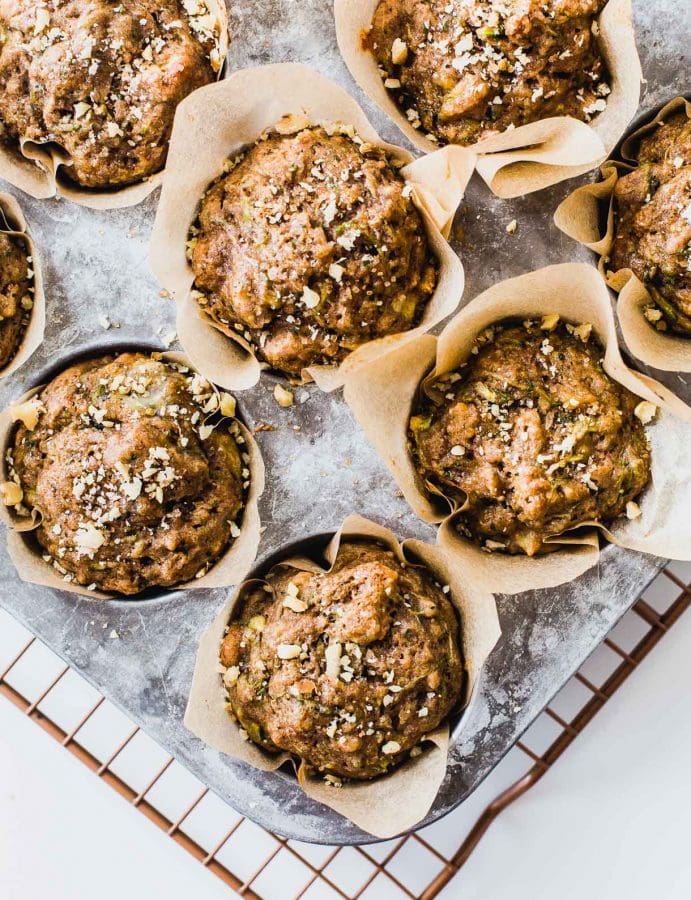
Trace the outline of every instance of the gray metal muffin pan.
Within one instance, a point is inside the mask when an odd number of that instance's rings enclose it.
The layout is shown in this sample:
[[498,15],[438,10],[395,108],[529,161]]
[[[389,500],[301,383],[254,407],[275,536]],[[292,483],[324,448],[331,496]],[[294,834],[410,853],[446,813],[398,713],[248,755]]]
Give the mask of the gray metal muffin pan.
[[[198,639],[225,600],[225,590],[168,593],[150,600],[99,602],[23,583],[0,545],[0,603],[222,798],[262,826],[295,839],[333,844],[367,842],[373,839],[337,814],[306,799],[290,774],[258,772],[202,745],[182,724]],[[471,793],[623,614],[663,564],[661,560],[607,546],[597,567],[561,589],[497,597],[503,636],[493,653],[450,755],[447,776],[426,822],[442,817]],[[62,201],[34,201],[9,187],[20,200],[43,263],[48,301],[48,328],[45,342],[23,370],[0,383],[0,403],[4,406],[59,360],[100,344],[104,348],[125,344],[162,345],[174,331],[173,302],[161,296],[147,265],[147,245],[158,194],[133,209],[97,213]],[[272,396],[274,381],[268,376],[256,387],[239,395],[239,408],[250,429],[264,422],[276,427],[257,435],[267,468],[267,487],[260,508],[265,529],[259,554],[263,557],[304,536],[335,530],[348,513],[357,512],[390,527],[399,537],[435,538],[433,529],[419,522],[397,495],[391,478],[353,420],[339,393],[324,396],[313,386],[296,392],[297,404],[288,410],[278,407]],[[456,246],[466,266],[467,283],[464,303],[498,280],[552,263],[593,259],[551,224],[555,206],[580,182],[572,181],[514,202],[496,200],[478,178],[473,179],[460,214],[465,236]],[[232,6],[230,70],[267,62],[303,61],[344,86],[356,97],[384,138],[405,145],[394,125],[381,115],[354,84],[337,51],[330,0],[255,0]],[[681,79],[688,68],[688,35],[691,29],[691,5],[669,0],[634,2],[639,49],[647,82],[641,108],[649,109],[689,88]],[[689,401],[687,380],[673,373],[654,373]],[[518,231],[508,236],[505,226],[516,218]]]

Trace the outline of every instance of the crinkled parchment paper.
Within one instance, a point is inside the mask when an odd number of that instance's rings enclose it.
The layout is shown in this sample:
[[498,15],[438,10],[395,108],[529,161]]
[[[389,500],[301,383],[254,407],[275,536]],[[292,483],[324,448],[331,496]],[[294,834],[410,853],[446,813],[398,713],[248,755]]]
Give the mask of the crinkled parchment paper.
[[[250,472],[250,483],[239,523],[240,533],[226,551],[204,576],[176,586],[170,590],[213,588],[233,586],[245,577],[256,557],[260,539],[260,522],[258,504],[265,485],[265,469],[259,449],[252,435],[242,422],[234,418],[245,444],[239,444],[240,452],[248,457],[244,462]],[[40,522],[40,510],[30,517],[17,515],[13,508],[0,504],[0,519],[7,527],[7,541],[8,551],[20,577],[25,581],[96,600],[123,599],[120,595],[108,594],[64,579],[42,556],[42,548],[30,536]],[[6,452],[14,434],[13,408],[39,393],[45,385],[40,385],[31,389],[0,414],[0,446],[2,454],[0,465],[0,482],[8,481]],[[162,359],[194,368],[182,353],[161,353]],[[226,419],[222,419],[216,427],[226,427]],[[103,354],[111,352],[105,347]],[[137,600],[136,595],[128,599]]]
[[30,259],[29,267],[33,274],[33,305],[28,325],[22,337],[18,351],[6,366],[0,372],[0,378],[6,377],[14,372],[31,356],[41,343],[44,337],[46,313],[45,306],[45,297],[40,263],[33,240],[27,230],[27,224],[17,200],[11,195],[0,193],[0,231],[24,241],[27,248],[27,255]]
[[165,177],[150,247],[150,260],[153,271],[178,304],[177,332],[186,353],[203,374],[215,383],[234,390],[248,389],[258,381],[262,367],[246,341],[232,328],[225,328],[203,312],[190,294],[195,278],[186,256],[186,244],[202,198],[211,183],[222,174],[225,161],[251,144],[286,115],[305,117],[313,124],[349,124],[361,138],[382,147],[407,165],[401,171],[413,187],[413,198],[426,223],[429,240],[440,267],[437,287],[417,329],[369,342],[350,354],[340,366],[312,366],[303,373],[305,380],[314,380],[324,391],[339,388],[356,368],[432,327],[456,310],[464,289],[463,265],[445,239],[474,168],[474,155],[463,148],[448,148],[414,162],[407,152],[382,141],[356,102],[340,87],[302,64],[280,64],[239,71],[220,83],[200,89],[180,104],[175,121]]
[[[65,198],[85,207],[102,210],[123,208],[133,206],[141,202],[161,184],[164,172],[156,173],[145,180],[122,188],[110,190],[92,190],[82,187],[69,179],[61,170],[70,166],[70,156],[53,142],[38,142],[22,139],[17,147],[0,141],[0,177],[36,199],[45,199],[57,196]],[[225,0],[205,0],[213,15],[217,18],[219,27],[218,46],[221,63],[217,77],[223,78],[229,45],[228,16]]]
[[[441,546],[452,551],[487,590],[509,594],[559,585],[575,578],[597,563],[599,552],[598,531],[621,546],[667,558],[691,560],[691,453],[691,409],[660,383],[625,366],[617,342],[615,323],[607,286],[595,268],[585,264],[561,264],[500,282],[474,299],[445,328],[438,339],[426,335],[356,375],[346,386],[345,399],[372,443],[383,458],[414,511],[425,521],[441,524],[439,539]],[[535,557],[489,553],[460,535],[453,526],[454,515],[461,509],[451,500],[427,494],[408,450],[407,424],[414,401],[425,382],[452,371],[468,358],[476,335],[490,325],[508,318],[535,319],[555,312],[566,321],[590,324],[605,349],[604,368],[609,375],[644,400],[654,403],[659,410],[647,430],[652,446],[652,479],[639,501],[642,515],[636,520],[618,519],[607,529],[592,521],[549,541],[560,549]]]
[[644,318],[644,308],[654,302],[645,286],[629,268],[613,272],[607,266],[615,234],[614,191],[619,178],[634,170],[637,162],[637,144],[641,137],[656,127],[670,115],[682,109],[691,117],[691,103],[681,96],[671,101],[647,124],[633,133],[622,145],[622,162],[608,161],[601,168],[601,181],[578,188],[559,205],[554,217],[555,224],[565,233],[587,247],[600,256],[599,267],[611,288],[618,292],[617,312],[624,340],[632,354],[645,363],[665,371],[691,372],[691,339],[669,332],[658,331]]
[[[637,110],[642,76],[635,39],[630,0],[610,0],[598,18],[600,46],[610,74],[611,93],[608,98],[606,109],[589,124],[567,116],[551,117],[512,129],[480,141],[469,148],[478,154],[477,170],[493,192],[501,198],[512,198],[536,191],[591,170],[604,160],[612,150]],[[379,0],[335,0],[335,13],[338,42],[343,57],[354,78],[369,97],[392,118],[399,128],[419,150],[429,153],[436,145],[411,125],[384,85],[374,56],[363,47],[362,37],[370,28]]]
[[[449,725],[443,725],[425,737],[426,749],[418,758],[408,760],[390,774],[368,782],[345,782],[341,788],[332,787],[320,778],[310,776],[301,765],[296,773],[302,788],[311,798],[335,810],[369,833],[381,838],[388,838],[413,828],[429,811],[446,772],[449,732]],[[327,571],[335,561],[341,541],[357,537],[369,538],[391,549],[401,561],[425,563],[442,583],[451,586],[449,596],[459,612],[461,623],[461,639],[466,679],[462,703],[467,706],[484,663],[501,634],[494,599],[484,587],[475,584],[461,561],[443,547],[434,547],[417,540],[399,542],[389,530],[359,516],[349,516],[324,552],[324,565],[320,566],[301,557],[283,561],[300,569]],[[291,758],[289,754],[271,755],[241,737],[238,726],[225,709],[225,694],[219,669],[219,651],[226,627],[232,616],[234,607],[246,586],[248,581],[235,590],[201,640],[185,718],[186,727],[213,748],[264,771],[274,771]]]

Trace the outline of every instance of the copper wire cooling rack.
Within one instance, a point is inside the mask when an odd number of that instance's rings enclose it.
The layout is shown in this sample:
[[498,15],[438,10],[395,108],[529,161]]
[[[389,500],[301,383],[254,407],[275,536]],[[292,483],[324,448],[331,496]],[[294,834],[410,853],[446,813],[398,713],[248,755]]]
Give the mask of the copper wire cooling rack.
[[[109,702],[92,691],[85,708],[68,727],[50,717],[51,697],[62,689],[66,679],[81,679],[60,661],[48,682],[32,690],[18,688],[17,673],[34,652],[52,653],[30,634],[9,661],[0,666],[0,692],[150,820],[237,893],[248,898],[272,898],[278,896],[269,886],[280,865],[288,875],[280,874],[281,896],[308,899],[397,897],[431,900],[454,878],[499,813],[536,783],[552,766],[691,604],[691,587],[674,567],[665,569],[545,711],[485,783],[453,814],[424,830],[384,844],[359,847],[312,847],[266,833],[235,813],[195,779],[195,790],[182,809],[173,812],[162,800],[167,792],[161,788],[178,763],[160,750],[153,772],[135,774],[123,763],[137,741],[150,739],[131,722],[110,748],[95,748],[88,736],[90,727]],[[200,836],[193,823],[205,804],[214,803],[224,808],[228,821],[217,834]],[[249,829],[253,847],[261,845],[261,858],[241,865],[231,851],[238,836]]]

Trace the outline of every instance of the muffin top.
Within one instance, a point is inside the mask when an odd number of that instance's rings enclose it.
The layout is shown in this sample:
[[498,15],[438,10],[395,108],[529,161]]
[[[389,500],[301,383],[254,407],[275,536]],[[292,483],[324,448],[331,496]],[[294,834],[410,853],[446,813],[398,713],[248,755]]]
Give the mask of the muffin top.
[[337,364],[362,343],[415,327],[436,287],[438,267],[429,247],[424,222],[411,197],[411,190],[383,149],[362,143],[350,130],[302,127],[290,116],[276,127],[293,133],[271,132],[228,165],[230,171],[215,182],[204,196],[189,246],[198,302],[212,318],[247,339],[260,359],[283,374],[299,377],[303,368],[316,364]]
[[39,513],[41,522],[34,533],[44,552],[44,557],[66,580],[113,593],[134,594],[152,586],[167,587],[202,576],[225,551],[239,531],[237,523],[249,477],[248,460],[239,447],[244,441],[235,422],[207,422],[219,408],[219,396],[208,382],[185,366],[135,352],[83,361],[63,371],[30,400],[12,409],[13,418],[20,421],[7,453],[9,476],[24,492],[16,509],[20,514]]
[[415,746],[446,717],[459,700],[464,677],[456,612],[443,589],[426,568],[402,564],[394,554],[369,540],[343,540],[333,567],[328,573],[312,573],[284,565],[273,567],[264,584],[249,582],[235,610],[219,653],[230,710],[250,739],[271,752],[289,751],[318,773],[364,780],[384,773],[420,749]]
[[646,318],[657,329],[691,337],[691,186],[691,121],[683,110],[671,116],[642,139],[638,149],[638,166],[634,171],[620,178],[615,188],[615,234],[609,264],[612,269],[630,268],[646,286],[653,300],[644,311]]
[[29,323],[34,302],[34,278],[26,241],[23,237],[0,232],[0,369],[5,368],[16,356]]
[[386,86],[414,128],[419,128],[433,140],[466,145],[507,129],[552,116],[566,115],[587,122],[606,108],[606,98],[610,92],[605,65],[598,49],[596,16],[606,4],[603,0],[410,0],[380,0],[365,42],[377,60]]
[[219,26],[204,0],[130,0],[126,4],[105,0],[50,0],[40,5],[32,0],[0,0],[0,124],[5,141],[15,145],[22,139],[52,143],[69,157],[64,173],[82,187],[97,189],[121,187],[141,180],[163,168],[176,107],[191,91],[213,81],[222,63],[217,45]]
[[588,521],[606,522],[624,513],[633,518],[641,513],[635,501],[650,479],[650,451],[643,425],[656,411],[652,404],[642,401],[607,375],[602,366],[603,351],[591,334],[591,326],[561,323],[555,314],[539,322],[507,323],[492,326],[479,336],[466,365],[425,387],[408,425],[411,451],[419,476],[429,486],[463,507],[457,522],[459,531],[488,550],[532,555],[553,549],[544,541]]

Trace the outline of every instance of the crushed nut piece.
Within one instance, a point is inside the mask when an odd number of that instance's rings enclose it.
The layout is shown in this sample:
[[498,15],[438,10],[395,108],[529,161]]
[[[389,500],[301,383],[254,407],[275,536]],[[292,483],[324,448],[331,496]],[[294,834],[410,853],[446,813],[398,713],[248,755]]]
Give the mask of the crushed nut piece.
[[14,482],[5,482],[0,485],[0,493],[3,503],[7,506],[14,506],[21,503],[23,498],[23,491],[21,487]]
[[286,408],[292,406],[294,403],[294,394],[279,384],[277,384],[274,389],[273,395],[277,403],[282,407]]
[[649,401],[642,401],[634,408],[634,414],[644,425],[650,423],[657,413],[657,406],[653,403]]
[[408,47],[405,41],[401,40],[400,38],[396,38],[393,42],[391,50],[391,60],[394,65],[401,65],[406,62],[408,55]]

